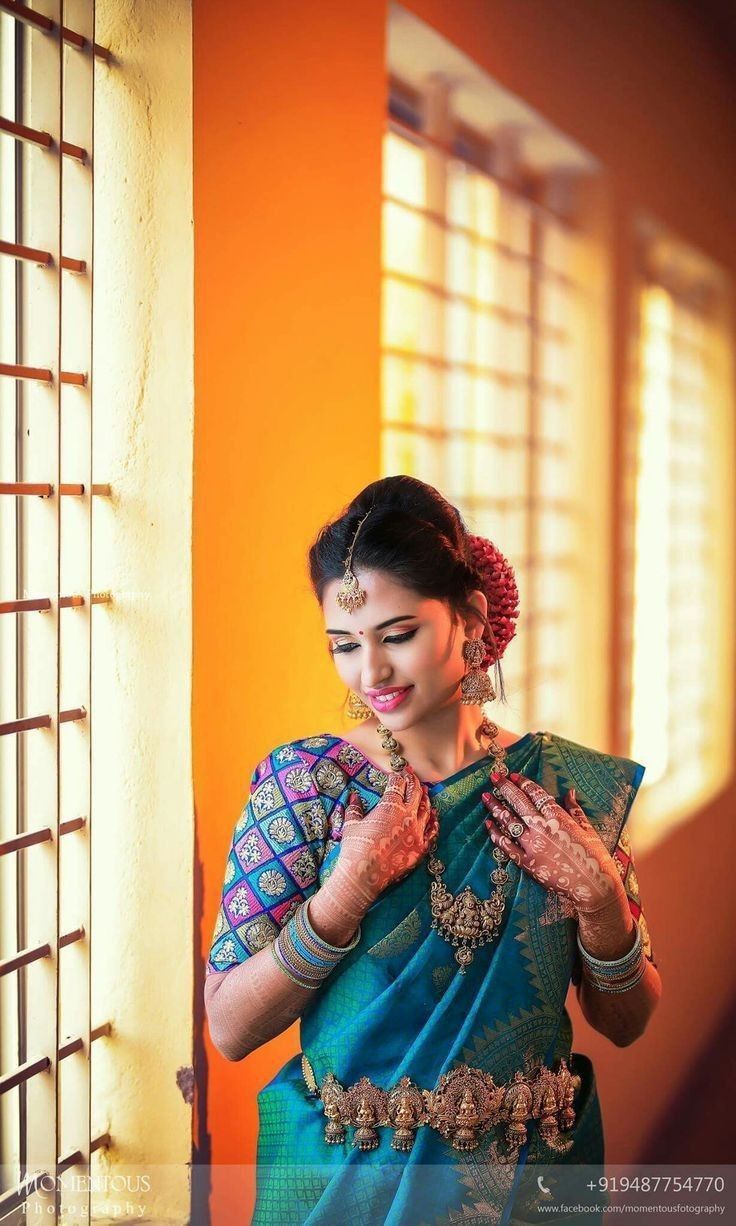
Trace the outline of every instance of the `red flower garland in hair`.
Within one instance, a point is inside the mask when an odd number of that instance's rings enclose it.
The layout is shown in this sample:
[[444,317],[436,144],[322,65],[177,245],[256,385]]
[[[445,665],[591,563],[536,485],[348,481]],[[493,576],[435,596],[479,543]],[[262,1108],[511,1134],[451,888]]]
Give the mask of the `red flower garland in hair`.
[[[481,587],[488,600],[488,617],[495,637],[498,659],[502,657],[506,648],[516,633],[516,620],[519,615],[519,595],[513,568],[507,559],[490,540],[473,534],[467,534],[469,562],[480,574],[482,581]],[[486,669],[495,661],[496,657],[487,628],[482,636],[486,651],[480,667]]]

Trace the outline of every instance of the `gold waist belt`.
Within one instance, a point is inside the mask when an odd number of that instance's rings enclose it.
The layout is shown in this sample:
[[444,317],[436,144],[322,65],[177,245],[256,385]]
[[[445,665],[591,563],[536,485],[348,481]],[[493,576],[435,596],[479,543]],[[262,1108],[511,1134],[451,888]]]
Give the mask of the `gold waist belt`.
[[433,1089],[420,1088],[406,1075],[391,1089],[383,1089],[364,1076],[346,1089],[330,1071],[319,1086],[307,1057],[302,1053],[301,1063],[304,1079],[310,1092],[320,1098],[327,1121],[323,1135],[328,1144],[342,1144],[346,1139],[346,1125],[355,1128],[352,1145],[363,1151],[379,1147],[378,1126],[393,1127],[392,1148],[401,1151],[411,1151],[418,1126],[424,1125],[435,1129],[457,1150],[475,1150],[483,1133],[498,1125],[505,1125],[504,1134],[510,1152],[504,1160],[513,1161],[527,1138],[527,1121],[538,1120],[539,1133],[548,1146],[561,1154],[568,1151],[574,1142],[560,1135],[575,1126],[574,1099],[582,1078],[571,1071],[563,1057],[556,1072],[542,1064],[532,1073],[517,1071],[511,1081],[498,1084],[486,1071],[463,1064],[442,1075]]

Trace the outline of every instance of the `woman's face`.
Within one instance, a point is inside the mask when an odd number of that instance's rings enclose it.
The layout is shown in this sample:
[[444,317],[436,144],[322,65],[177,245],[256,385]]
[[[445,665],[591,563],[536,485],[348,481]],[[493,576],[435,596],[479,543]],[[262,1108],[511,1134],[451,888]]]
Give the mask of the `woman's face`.
[[[461,618],[454,625],[450,608],[442,601],[424,598],[393,581],[384,571],[355,571],[361,587],[367,592],[366,602],[349,614],[335,600],[343,580],[335,578],[326,585],[322,607],[328,647],[341,680],[368,703],[377,717],[394,731],[411,726],[439,708],[459,701],[461,680],[467,668],[462,652],[463,638],[478,636],[483,629],[479,618]],[[371,690],[410,688],[398,705],[383,705]],[[484,616],[487,612],[487,600],[479,590],[471,595],[470,601]]]

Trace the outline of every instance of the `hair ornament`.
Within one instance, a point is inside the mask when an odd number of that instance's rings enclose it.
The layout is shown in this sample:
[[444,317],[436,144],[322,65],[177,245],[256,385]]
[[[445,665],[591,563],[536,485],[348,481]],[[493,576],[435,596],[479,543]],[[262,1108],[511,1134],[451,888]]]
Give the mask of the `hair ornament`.
[[467,537],[470,565],[478,572],[482,580],[481,587],[488,600],[488,618],[492,632],[492,639],[486,626],[482,639],[486,651],[480,667],[486,668],[500,658],[516,633],[516,621],[519,615],[519,594],[513,568],[508,560],[492,542],[486,538],[468,532]]
[[360,528],[370,513],[371,507],[359,522],[355,531],[345,563],[346,569],[339,589],[336,595],[336,602],[341,608],[350,613],[364,604],[368,594],[360,585],[357,578],[351,568],[353,550]]

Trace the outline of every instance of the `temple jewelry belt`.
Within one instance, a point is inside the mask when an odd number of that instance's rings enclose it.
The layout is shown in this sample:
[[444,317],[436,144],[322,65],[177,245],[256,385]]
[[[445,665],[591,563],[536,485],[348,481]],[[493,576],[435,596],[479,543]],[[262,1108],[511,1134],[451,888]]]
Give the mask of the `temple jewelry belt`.
[[581,1084],[581,1077],[570,1070],[565,1059],[561,1057],[557,1071],[543,1064],[531,1073],[516,1071],[512,1080],[498,1085],[486,1071],[463,1064],[441,1076],[433,1089],[421,1088],[405,1075],[389,1090],[381,1088],[365,1076],[346,1089],[330,1071],[318,1085],[310,1061],[302,1053],[301,1068],[309,1093],[320,1098],[327,1121],[323,1137],[328,1144],[342,1144],[346,1138],[346,1125],[354,1128],[352,1145],[363,1151],[379,1147],[378,1126],[393,1126],[392,1149],[410,1151],[419,1125],[435,1128],[456,1150],[473,1150],[478,1146],[481,1135],[496,1125],[505,1125],[504,1136],[510,1151],[503,1160],[513,1161],[527,1138],[527,1121],[538,1120],[539,1133],[549,1147],[561,1153],[568,1151],[574,1142],[561,1136],[575,1125],[574,1097]]

